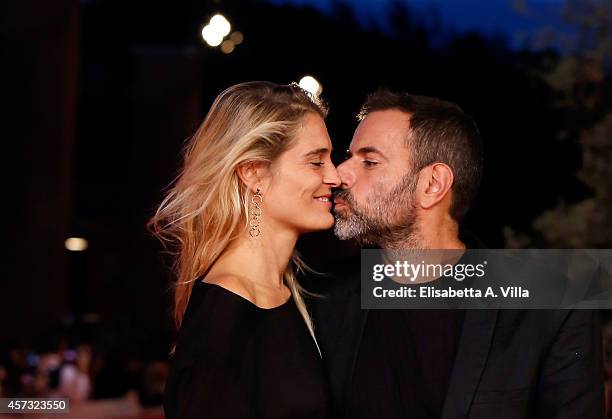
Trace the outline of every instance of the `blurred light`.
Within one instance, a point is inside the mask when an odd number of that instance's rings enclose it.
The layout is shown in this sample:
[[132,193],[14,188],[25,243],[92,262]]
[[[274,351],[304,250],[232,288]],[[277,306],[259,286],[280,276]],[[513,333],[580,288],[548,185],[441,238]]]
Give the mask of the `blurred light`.
[[98,323],[100,320],[100,315],[96,313],[84,313],[81,318],[82,322],[87,324]]
[[243,42],[244,38],[242,33],[238,31],[234,32],[230,35],[230,40],[234,42],[235,45],[239,45]]
[[210,19],[209,25],[215,29],[223,37],[227,36],[231,30],[231,26],[228,20],[221,14],[217,14]]
[[317,97],[321,94],[322,90],[322,86],[314,77],[310,76],[304,76],[299,82],[299,86],[305,90],[309,92],[314,96]]
[[226,40],[221,44],[221,48],[220,48],[223,53],[228,54],[232,52],[235,48],[235,45],[233,41],[231,40]]
[[202,30],[202,36],[204,40],[209,46],[214,47],[220,45],[224,37],[218,29],[214,27],[209,24],[205,26]]
[[77,355],[76,351],[71,349],[68,349],[63,352],[64,360],[69,362],[72,361],[76,360],[77,356]]
[[27,354],[26,359],[27,364],[32,367],[36,367],[39,363],[40,359],[39,355],[33,352],[31,352]]
[[70,251],[83,251],[87,249],[88,245],[88,244],[87,240],[83,238],[72,237],[65,240],[65,248]]

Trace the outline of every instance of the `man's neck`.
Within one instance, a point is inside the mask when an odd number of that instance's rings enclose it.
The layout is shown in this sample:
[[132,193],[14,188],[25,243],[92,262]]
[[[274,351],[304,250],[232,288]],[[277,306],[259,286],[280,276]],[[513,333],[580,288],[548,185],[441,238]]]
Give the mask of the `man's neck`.
[[383,243],[381,247],[391,249],[466,249],[465,245],[459,238],[459,226],[451,217],[446,217],[442,219],[432,220],[419,219],[413,232],[400,238],[391,238]]

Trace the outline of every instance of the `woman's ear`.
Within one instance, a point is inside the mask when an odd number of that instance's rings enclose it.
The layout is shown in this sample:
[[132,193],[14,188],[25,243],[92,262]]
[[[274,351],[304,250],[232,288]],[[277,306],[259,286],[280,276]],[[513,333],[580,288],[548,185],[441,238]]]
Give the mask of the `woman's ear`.
[[262,183],[267,176],[268,169],[268,165],[264,162],[256,161],[251,161],[239,165],[237,169],[237,173],[240,179],[246,186],[250,191],[255,192],[258,188],[262,188]]

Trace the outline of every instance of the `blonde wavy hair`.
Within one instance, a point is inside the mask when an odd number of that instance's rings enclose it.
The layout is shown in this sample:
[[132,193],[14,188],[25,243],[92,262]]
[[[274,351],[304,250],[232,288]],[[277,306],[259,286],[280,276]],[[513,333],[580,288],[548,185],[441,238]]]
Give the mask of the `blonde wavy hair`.
[[[271,164],[282,153],[290,147],[305,115],[313,113],[325,119],[327,110],[324,104],[294,83],[286,85],[258,81],[238,84],[228,88],[216,98],[204,120],[192,138],[187,141],[183,150],[183,165],[179,174],[171,184],[167,194],[147,224],[149,231],[161,241],[174,257],[173,270],[176,280],[174,291],[174,317],[177,328],[180,327],[195,281],[204,276],[230,243],[248,231],[250,192],[238,176],[237,170],[240,165],[256,161]],[[290,289],[295,302],[310,332],[314,336],[313,325],[304,302],[304,291],[296,279],[296,271],[305,268],[296,251],[284,274],[284,282]]]

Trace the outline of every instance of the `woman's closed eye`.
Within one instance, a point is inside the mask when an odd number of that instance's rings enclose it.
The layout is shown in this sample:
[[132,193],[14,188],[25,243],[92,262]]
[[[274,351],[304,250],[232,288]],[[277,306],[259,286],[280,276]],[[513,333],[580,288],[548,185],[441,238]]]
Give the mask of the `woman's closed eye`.
[[363,164],[367,167],[372,167],[378,164],[378,162],[370,160],[363,160]]
[[320,162],[310,162],[311,165],[319,167],[323,166],[326,163],[322,161],[318,161]]

